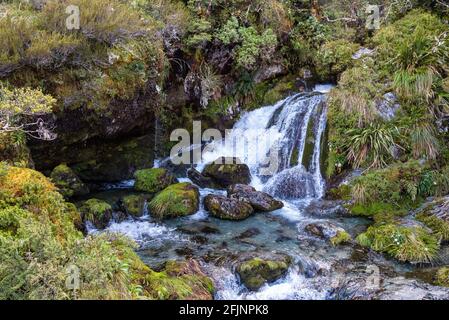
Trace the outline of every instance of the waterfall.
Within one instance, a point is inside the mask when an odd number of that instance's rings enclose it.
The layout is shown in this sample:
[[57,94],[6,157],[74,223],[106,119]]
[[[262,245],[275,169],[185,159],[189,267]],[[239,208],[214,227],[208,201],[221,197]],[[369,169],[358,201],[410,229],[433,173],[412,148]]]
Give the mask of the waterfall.
[[[253,177],[252,185],[279,198],[290,199],[320,198],[324,195],[325,185],[321,170],[322,155],[324,147],[323,143],[327,116],[326,95],[319,93],[301,93],[289,97],[272,106],[263,107],[243,115],[223,141],[215,141],[208,145],[203,153],[201,167],[210,162],[222,156],[229,157],[237,157],[249,166]],[[267,162],[273,154],[277,156],[277,163],[276,170],[269,176],[261,175],[261,170],[267,166]]]

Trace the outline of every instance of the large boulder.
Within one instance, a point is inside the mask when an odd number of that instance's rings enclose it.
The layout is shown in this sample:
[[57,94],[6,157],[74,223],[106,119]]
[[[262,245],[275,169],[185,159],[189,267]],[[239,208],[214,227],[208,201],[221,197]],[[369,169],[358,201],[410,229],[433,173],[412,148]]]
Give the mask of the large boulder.
[[223,196],[217,195],[209,195],[205,197],[204,202],[205,207],[211,214],[213,216],[220,219],[229,220],[242,220],[246,219],[251,216],[254,212],[253,207],[247,202],[229,198]]
[[55,186],[59,189],[59,191],[65,198],[69,198],[74,197],[87,195],[89,193],[89,189],[73,171],[66,164],[62,164],[53,169],[50,177]]
[[197,187],[189,183],[178,183],[168,187],[156,195],[149,205],[150,214],[155,218],[160,220],[185,216],[192,215],[198,211],[199,207],[199,191]]
[[249,168],[246,164],[242,164],[238,158],[228,158],[222,157],[211,163],[206,165],[202,173],[202,175],[206,177],[211,178],[214,184],[222,188],[226,188],[234,184],[249,184],[251,181],[251,174]]
[[90,222],[95,228],[100,229],[105,229],[113,218],[113,210],[111,205],[101,200],[97,199],[91,199],[84,202],[80,208],[80,212],[84,223]]
[[239,275],[242,282],[248,289],[255,291],[259,289],[264,285],[278,280],[286,274],[291,263],[290,257],[286,256],[278,256],[266,259],[258,257],[253,258],[238,265],[236,270]]
[[159,192],[163,190],[169,186],[178,182],[176,178],[164,168],[153,168],[151,169],[145,169],[136,171],[134,175],[135,181],[134,189],[138,191],[151,193],[155,193]]
[[250,203],[253,208],[257,211],[268,212],[280,209],[284,206],[283,202],[275,199],[267,193],[261,192],[250,186],[241,184],[236,184],[228,187],[227,192],[229,198],[235,199],[246,202]]

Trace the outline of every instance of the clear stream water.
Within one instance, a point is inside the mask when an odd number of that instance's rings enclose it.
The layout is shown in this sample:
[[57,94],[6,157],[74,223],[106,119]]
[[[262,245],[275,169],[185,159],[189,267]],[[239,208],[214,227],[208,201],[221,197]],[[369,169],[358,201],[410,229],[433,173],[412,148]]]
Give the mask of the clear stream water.
[[[215,282],[217,290],[215,299],[321,299],[350,298],[359,296],[347,284],[357,278],[359,288],[370,283],[372,272],[379,272],[380,284],[369,292],[382,292],[383,296],[358,294],[370,298],[401,298],[406,287],[405,298],[420,299],[430,290],[445,295],[435,287],[423,289],[412,280],[404,279],[407,272],[414,270],[412,266],[395,263],[379,255],[351,245],[334,247],[324,240],[309,235],[303,230],[307,224],[315,222],[329,222],[346,230],[354,237],[366,228],[368,221],[358,218],[341,217],[335,211],[337,204],[322,199],[325,192],[325,182],[321,173],[322,146],[326,127],[326,94],[331,87],[325,85],[316,87],[315,92],[294,95],[271,106],[263,107],[245,114],[235,125],[227,140],[211,142],[196,169],[201,170],[206,164],[222,156],[238,157],[251,168],[253,186],[283,200],[286,207],[270,213],[259,213],[242,222],[223,221],[210,217],[203,207],[193,216],[165,221],[161,223],[152,220],[150,214],[140,219],[111,224],[107,230],[122,233],[136,240],[140,246],[138,253],[146,263],[157,270],[167,260],[193,257],[201,261],[206,272]],[[240,282],[234,271],[236,263],[249,256],[273,254],[282,253],[290,255],[294,261],[287,275],[276,282],[266,285],[256,292],[249,292]],[[107,190],[95,196],[109,200],[119,199],[123,195],[131,192],[133,181],[125,181],[119,184],[109,185]],[[278,157],[277,169],[272,176],[260,175],[266,163],[265,155],[275,152]],[[200,189],[201,200],[208,194],[222,194],[225,192],[209,189]],[[187,177],[180,181],[190,181]]]

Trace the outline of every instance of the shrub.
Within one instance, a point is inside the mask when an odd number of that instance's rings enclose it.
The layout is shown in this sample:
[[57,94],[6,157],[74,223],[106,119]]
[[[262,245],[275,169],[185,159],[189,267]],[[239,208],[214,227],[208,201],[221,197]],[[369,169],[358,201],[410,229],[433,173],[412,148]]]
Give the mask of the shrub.
[[328,80],[330,78],[335,77],[344,71],[352,65],[353,61],[352,56],[358,49],[359,45],[350,42],[346,40],[335,40],[328,42],[324,43],[319,50],[316,59],[316,66],[317,72],[320,78],[324,80]]

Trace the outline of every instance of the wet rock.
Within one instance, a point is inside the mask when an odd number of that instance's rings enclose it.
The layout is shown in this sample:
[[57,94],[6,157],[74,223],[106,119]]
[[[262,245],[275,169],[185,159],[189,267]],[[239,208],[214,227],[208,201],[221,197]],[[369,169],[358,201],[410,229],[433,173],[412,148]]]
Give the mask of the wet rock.
[[80,212],[82,217],[82,219],[85,223],[90,222],[95,228],[100,229],[105,229],[113,218],[113,211],[111,205],[101,200],[97,199],[91,199],[84,202],[80,208]]
[[182,247],[184,248],[179,248],[175,249],[176,254],[178,254],[180,256],[188,257],[192,257],[194,254],[194,250],[188,247]]
[[256,84],[268,80],[275,78],[286,73],[286,70],[283,65],[279,64],[274,64],[272,65],[263,67],[258,70],[255,75],[253,80]]
[[121,199],[121,206],[126,214],[127,214],[134,217],[142,217],[145,213],[146,206],[149,196],[143,195],[127,195]]
[[391,121],[395,117],[398,110],[399,110],[400,106],[397,102],[398,100],[397,96],[392,92],[390,92],[385,94],[381,100],[376,102],[376,108],[378,112],[379,115],[386,121]]
[[363,275],[359,274],[351,274],[334,288],[330,290],[327,299],[334,300],[445,300],[449,299],[449,288],[437,287],[418,280],[407,279],[402,277],[388,278],[380,277],[379,282],[372,280],[372,274],[367,273]]
[[189,183],[178,183],[168,187],[156,195],[154,199],[149,204],[149,208],[151,216],[160,220],[185,216],[192,215],[198,211],[199,207],[199,193],[198,188]]
[[333,201],[319,200],[321,201],[313,201],[305,210],[306,213],[315,216],[322,216],[326,217],[333,216],[348,216],[349,212],[346,208],[342,206],[341,202]]
[[284,206],[283,202],[275,199],[273,197],[266,193],[258,191],[252,187],[247,185],[237,184],[228,187],[227,191],[228,197],[242,201],[250,203],[253,208],[257,211],[268,212],[280,209]]
[[138,191],[152,193],[156,193],[161,191],[169,186],[178,182],[176,178],[164,168],[154,168],[150,169],[145,169],[136,171],[134,175],[135,179],[134,189]]
[[212,178],[204,176],[204,175],[195,169],[191,168],[187,171],[187,175],[190,180],[197,185],[202,188],[207,188],[218,189],[221,187],[217,184],[216,184]]
[[249,289],[253,291],[256,291],[266,284],[278,280],[286,274],[291,263],[291,259],[287,256],[278,256],[271,259],[267,259],[256,257],[239,264],[236,269],[237,273],[238,273],[243,284]]
[[82,196],[89,194],[89,189],[73,171],[66,164],[62,164],[54,168],[50,176],[52,181],[59,190],[59,191],[65,198],[69,198],[73,197]]
[[309,234],[330,242],[333,245],[338,245],[343,243],[347,243],[351,241],[351,237],[344,229],[334,225],[328,222],[320,222],[318,223],[313,223],[306,225],[305,229]]
[[206,237],[199,235],[194,235],[196,236],[192,236],[190,239],[194,242],[201,245],[207,244],[208,240]]
[[434,199],[426,204],[415,213],[415,218],[429,228],[435,233],[440,235],[443,241],[449,241],[449,196],[440,198]]
[[226,188],[231,185],[236,184],[249,184],[251,180],[251,176],[249,168],[246,164],[242,164],[238,158],[229,158],[221,157],[212,163],[208,164],[203,170],[202,175],[211,179],[215,185],[219,186],[222,188]]
[[217,195],[207,195],[204,201],[205,207],[211,214],[213,216],[220,219],[229,220],[242,220],[246,219],[254,213],[254,209],[249,203]]
[[236,237],[236,239],[245,239],[249,238],[254,237],[260,234],[262,232],[259,229],[255,228],[251,228],[249,229],[248,229]]

